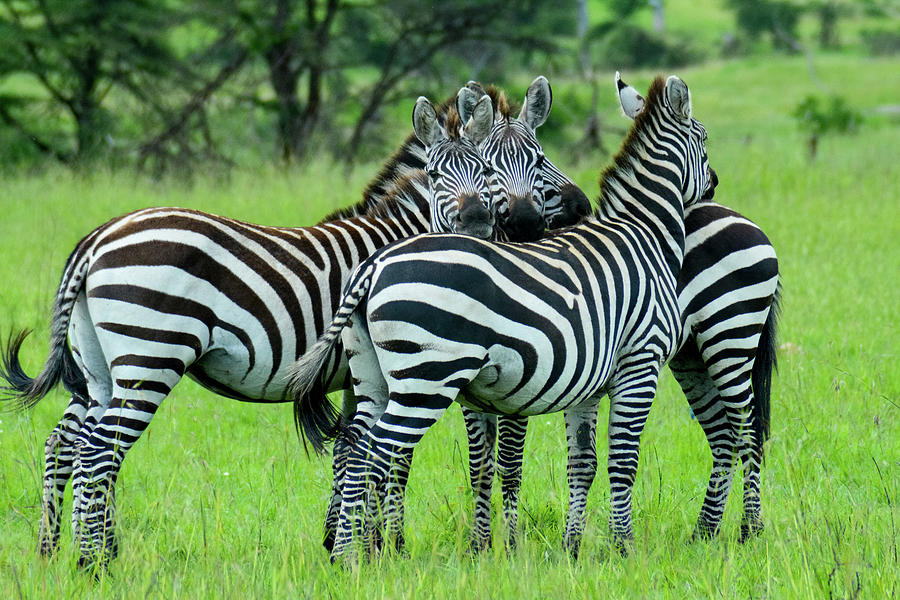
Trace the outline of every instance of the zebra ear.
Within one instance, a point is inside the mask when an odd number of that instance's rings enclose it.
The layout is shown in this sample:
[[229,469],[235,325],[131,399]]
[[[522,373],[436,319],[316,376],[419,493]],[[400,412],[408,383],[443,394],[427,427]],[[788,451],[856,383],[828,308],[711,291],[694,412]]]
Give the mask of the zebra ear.
[[531,84],[527,90],[525,99],[521,110],[518,117],[518,120],[525,123],[533,130],[537,128],[545,122],[549,114],[552,103],[552,91],[548,81],[544,76],[538,76]]
[[477,146],[481,144],[490,132],[493,125],[493,105],[489,96],[483,95],[475,104],[471,116],[464,126],[464,135]]
[[476,104],[480,96],[467,86],[461,88],[458,92],[456,100],[456,106],[460,119],[460,123],[467,123],[472,116]]
[[427,148],[433,145],[438,140],[442,133],[435,109],[431,102],[423,96],[420,96],[416,102],[413,113],[413,120],[414,130],[417,137]]
[[665,93],[668,104],[676,116],[684,120],[689,120],[692,114],[692,110],[690,93],[686,84],[679,78],[673,75],[667,78],[665,89]]
[[645,100],[633,87],[628,85],[621,79],[619,71],[615,72],[615,82],[619,101],[625,115],[633,120],[642,112],[645,106]]

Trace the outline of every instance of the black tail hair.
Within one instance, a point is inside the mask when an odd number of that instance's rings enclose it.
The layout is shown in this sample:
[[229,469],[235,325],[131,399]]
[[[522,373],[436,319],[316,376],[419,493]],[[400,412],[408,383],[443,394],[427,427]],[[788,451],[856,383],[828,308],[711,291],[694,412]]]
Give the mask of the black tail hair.
[[777,370],[777,325],[781,309],[782,285],[778,282],[771,307],[760,337],[758,348],[752,371],[751,378],[754,399],[753,412],[755,428],[754,434],[762,457],[764,454],[764,443],[770,436],[770,417],[771,383],[773,372]]
[[356,268],[346,286],[340,305],[330,326],[311,348],[293,364],[289,373],[289,393],[294,399],[294,422],[306,448],[308,443],[318,455],[323,453],[327,442],[335,439],[341,430],[341,414],[329,401],[323,375],[325,366],[330,359],[339,360],[341,332],[356,309],[365,302],[371,285],[374,266],[371,257]]
[[36,378],[32,378],[26,374],[19,359],[19,355],[23,342],[32,331],[22,330],[15,334],[11,333],[0,353],[0,377],[6,381],[8,385],[0,386],[0,401],[15,401],[14,409],[27,409],[33,407],[61,381],[66,389],[71,393],[83,397],[87,397],[86,381],[82,372],[77,365],[67,344],[52,348],[44,368]]

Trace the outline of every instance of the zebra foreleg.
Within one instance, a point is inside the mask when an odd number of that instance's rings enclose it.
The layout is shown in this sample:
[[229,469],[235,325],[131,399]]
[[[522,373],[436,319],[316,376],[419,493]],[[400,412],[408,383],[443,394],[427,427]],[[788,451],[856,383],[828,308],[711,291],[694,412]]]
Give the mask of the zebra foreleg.
[[616,378],[609,387],[610,407],[608,436],[609,440],[608,470],[610,485],[610,513],[609,522],[614,545],[624,556],[633,540],[632,511],[632,491],[638,466],[640,438],[649,413],[656,390],[661,362],[654,357],[648,360],[633,360],[630,364],[621,362]]
[[567,479],[569,491],[569,500],[563,544],[573,559],[577,559],[585,526],[585,512],[588,493],[596,474],[597,464],[595,437],[598,406],[595,404],[584,408],[570,410],[565,412],[567,452]]
[[469,552],[476,555],[491,548],[491,497],[494,474],[494,454],[497,435],[497,416],[476,411],[463,406],[462,411],[468,439],[470,480],[473,496],[473,522],[469,545]]
[[522,469],[525,441],[528,421],[528,417],[500,416],[498,420],[498,458],[497,463],[501,481],[501,488],[503,500],[503,510],[507,536],[507,551],[513,551],[517,543],[517,530],[518,502],[522,476]]
[[73,394],[61,420],[47,439],[45,445],[45,464],[38,545],[40,554],[48,557],[54,554],[58,547],[60,532],[60,514],[62,501],[65,489],[74,469],[75,441],[82,427],[87,410],[88,400]]

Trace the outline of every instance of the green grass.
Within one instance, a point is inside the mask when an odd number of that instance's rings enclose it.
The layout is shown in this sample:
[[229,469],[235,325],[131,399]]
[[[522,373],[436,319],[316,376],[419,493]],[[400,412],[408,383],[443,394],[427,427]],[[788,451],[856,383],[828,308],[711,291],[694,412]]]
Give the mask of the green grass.
[[[407,496],[409,559],[389,557],[354,570],[333,569],[320,545],[321,523],[330,487],[329,461],[305,456],[292,429],[290,407],[249,405],[218,397],[187,381],[180,383],[125,462],[117,485],[122,555],[98,584],[77,573],[70,529],[64,521],[60,555],[48,562],[35,554],[44,440],[67,402],[62,392],[53,393],[27,414],[0,414],[0,597],[337,597],[735,597],[804,598],[845,597],[880,598],[898,595],[900,576],[900,377],[896,339],[900,301],[900,123],[872,117],[856,136],[823,139],[818,160],[808,165],[802,138],[788,112],[811,89],[802,58],[715,63],[680,73],[692,88],[695,114],[709,129],[711,161],[722,181],[716,197],[761,224],[778,251],[785,289],[779,372],[773,383],[773,428],[762,479],[765,533],[744,546],[737,543],[740,485],[733,491],[720,538],[710,543],[685,544],[700,505],[711,460],[705,441],[672,377],[665,376],[644,435],[634,502],[636,546],[627,559],[606,552],[608,482],[602,469],[591,492],[582,558],[573,564],[559,548],[566,498],[562,419],[556,415],[531,419],[521,509],[522,548],[509,558],[500,549],[474,560],[464,554],[470,510],[462,420],[454,409],[429,433],[418,449]],[[336,206],[355,202],[375,163],[346,175],[338,169],[319,163],[302,172],[237,172],[224,182],[201,176],[192,187],[149,183],[129,175],[102,173],[77,178],[62,172],[7,177],[0,184],[0,329],[34,327],[23,354],[27,371],[35,374],[46,354],[48,314],[64,259],[80,237],[108,218],[143,205],[182,205],[272,224],[310,224]],[[819,61],[820,76],[864,110],[900,98],[896,61],[860,61],[832,55]],[[590,158],[570,172],[592,197],[605,158]],[[547,151],[564,168],[574,163],[573,155]],[[608,123],[621,123],[611,102],[603,107]],[[641,72],[626,78],[644,88],[651,74]]]

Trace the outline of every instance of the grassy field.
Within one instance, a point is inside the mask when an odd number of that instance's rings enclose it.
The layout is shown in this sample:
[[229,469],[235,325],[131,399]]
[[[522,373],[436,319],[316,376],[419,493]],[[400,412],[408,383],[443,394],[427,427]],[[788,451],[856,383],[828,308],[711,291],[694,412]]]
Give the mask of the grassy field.
[[[175,389],[125,463],[117,485],[122,555],[97,584],[75,571],[70,528],[64,523],[60,556],[47,562],[35,554],[44,442],[67,402],[62,392],[53,393],[27,414],[0,413],[0,597],[364,597],[598,597],[885,598],[900,595],[900,373],[897,336],[900,294],[900,122],[871,115],[858,135],[823,139],[817,162],[808,164],[802,137],[789,113],[805,95],[814,91],[803,58],[757,59],[708,65],[680,72],[692,89],[695,114],[708,128],[711,160],[722,181],[716,197],[760,223],[778,251],[785,289],[779,372],[773,384],[772,430],[762,479],[765,533],[744,546],[737,543],[741,486],[733,492],[719,540],[686,545],[703,496],[711,460],[705,440],[672,378],[665,376],[644,435],[634,502],[636,547],[627,559],[606,552],[608,483],[601,470],[590,497],[587,530],[580,560],[572,564],[560,547],[566,498],[562,418],[555,415],[531,419],[520,520],[523,544],[513,557],[499,549],[475,560],[465,554],[470,509],[462,418],[452,409],[420,444],[407,495],[409,559],[388,558],[347,571],[332,568],[320,543],[322,518],[331,484],[328,460],[306,458],[293,430],[289,406],[250,406],[218,397],[185,380]],[[25,366],[34,375],[46,356],[48,315],[63,263],[75,242],[105,219],[138,207],[177,204],[269,224],[311,224],[333,207],[354,202],[376,163],[347,174],[321,163],[299,172],[237,172],[224,181],[201,175],[193,185],[150,184],[126,174],[97,173],[78,177],[63,172],[9,177],[0,182],[0,331],[27,326],[37,331],[26,343]],[[818,76],[864,111],[900,100],[899,63],[832,56],[818,61]],[[592,197],[605,159],[582,160],[572,174]],[[574,164],[574,156],[548,150],[562,168]],[[651,73],[634,73],[627,80],[645,89]],[[605,118],[617,122],[611,89]]]

